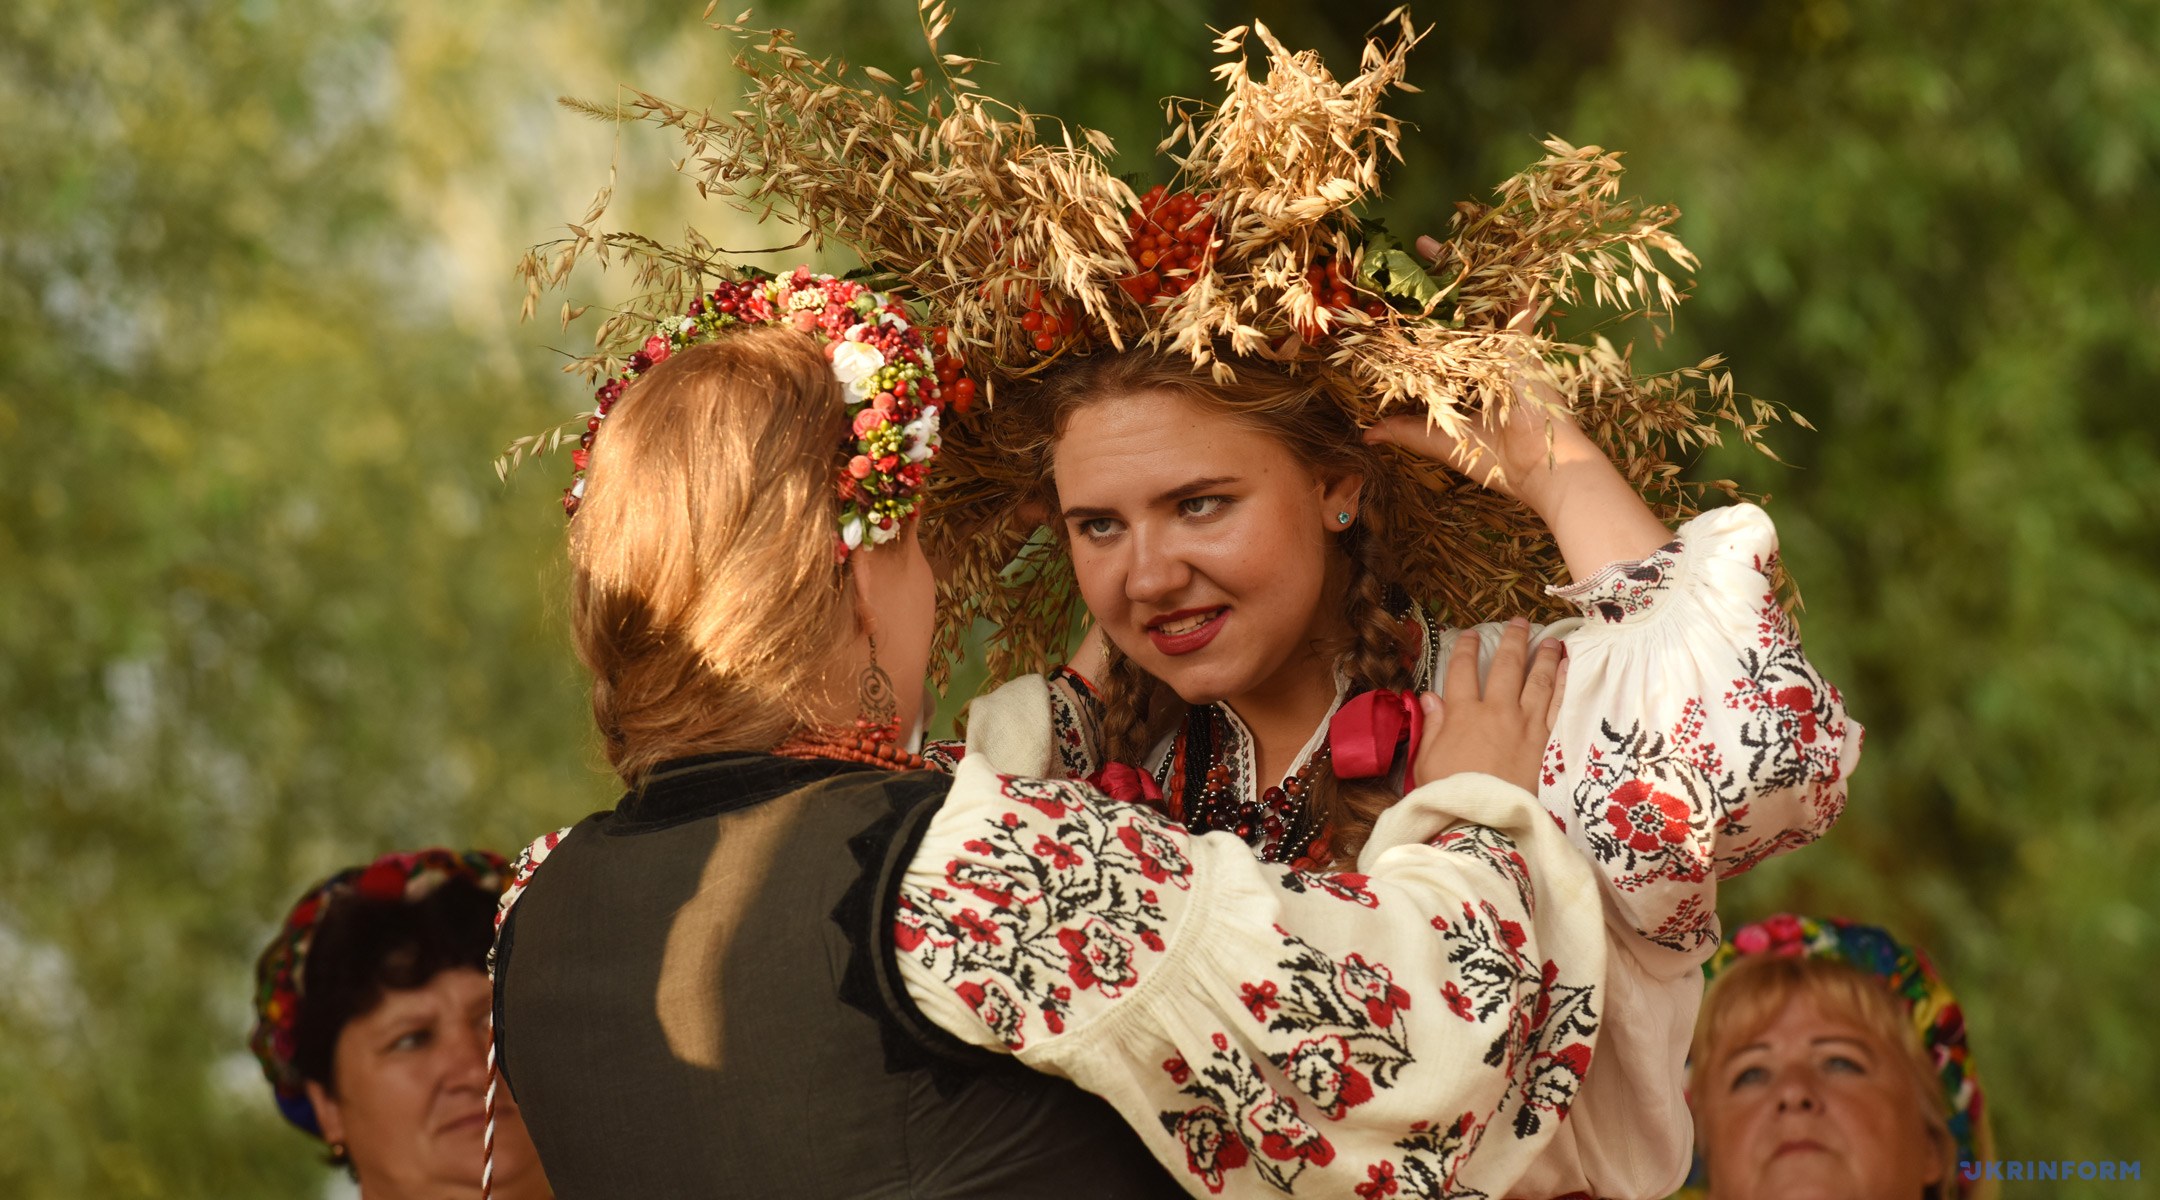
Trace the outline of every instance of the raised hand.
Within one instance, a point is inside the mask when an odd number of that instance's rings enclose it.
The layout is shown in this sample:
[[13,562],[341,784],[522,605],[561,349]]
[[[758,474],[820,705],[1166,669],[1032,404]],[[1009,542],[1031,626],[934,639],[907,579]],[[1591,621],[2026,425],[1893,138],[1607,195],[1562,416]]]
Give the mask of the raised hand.
[[1451,651],[1442,695],[1421,695],[1426,727],[1417,752],[1415,778],[1429,782],[1462,772],[1484,773],[1536,792],[1544,750],[1563,697],[1567,662],[1559,639],[1548,640],[1533,654],[1528,651],[1529,623],[1519,617],[1509,623],[1481,688],[1478,675],[1479,637],[1474,631],[1462,632]]

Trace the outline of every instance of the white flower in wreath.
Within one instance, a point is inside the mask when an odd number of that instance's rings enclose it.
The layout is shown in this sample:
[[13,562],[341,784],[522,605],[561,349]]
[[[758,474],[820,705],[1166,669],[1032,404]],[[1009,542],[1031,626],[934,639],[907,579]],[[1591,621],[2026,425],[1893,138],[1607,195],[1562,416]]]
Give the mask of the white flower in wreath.
[[885,357],[876,347],[853,341],[843,341],[836,346],[832,360],[834,373],[852,397],[859,399],[868,396],[874,374],[885,365]]
[[899,527],[896,521],[892,526],[888,527],[881,524],[873,524],[869,526],[869,534],[873,545],[882,545],[890,542],[899,535]]
[[864,538],[866,524],[860,515],[850,514],[841,523],[841,536],[844,544],[849,551],[859,548]]
[[881,309],[878,314],[878,319],[881,323],[892,327],[901,332],[906,332],[910,327],[910,323],[899,315],[888,310]]
[[940,427],[940,417],[937,409],[928,409],[915,419],[907,423],[902,430],[905,448],[901,454],[908,462],[920,462],[930,457],[937,449]]

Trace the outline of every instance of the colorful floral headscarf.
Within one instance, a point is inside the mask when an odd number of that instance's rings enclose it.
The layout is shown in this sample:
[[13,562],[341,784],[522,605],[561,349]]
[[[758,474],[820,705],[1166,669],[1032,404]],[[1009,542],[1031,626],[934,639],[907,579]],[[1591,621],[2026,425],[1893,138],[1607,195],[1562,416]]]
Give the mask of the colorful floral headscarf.
[[[1983,1089],[1971,1062],[1962,1008],[1923,950],[1897,941],[1884,929],[1840,919],[1778,914],[1736,930],[1705,966],[1706,980],[1712,980],[1741,957],[1765,955],[1814,958],[1843,963],[1883,980],[1910,1021],[1934,1067],[1948,1110],[1948,1129],[1957,1145],[1959,1162],[1977,1161],[1988,1153]],[[1958,1173],[1954,1184],[1960,1197],[1972,1195],[1974,1185]],[[1697,1189],[1706,1183],[1699,1156],[1689,1184]]]
[[416,904],[450,880],[465,880],[491,896],[499,895],[508,881],[507,863],[499,856],[483,850],[455,851],[437,848],[384,855],[370,863],[341,870],[309,890],[295,905],[256,963],[256,1021],[248,1041],[275,1093],[281,1115],[303,1131],[321,1137],[319,1123],[294,1060],[307,954],[323,917],[334,903],[347,896]]

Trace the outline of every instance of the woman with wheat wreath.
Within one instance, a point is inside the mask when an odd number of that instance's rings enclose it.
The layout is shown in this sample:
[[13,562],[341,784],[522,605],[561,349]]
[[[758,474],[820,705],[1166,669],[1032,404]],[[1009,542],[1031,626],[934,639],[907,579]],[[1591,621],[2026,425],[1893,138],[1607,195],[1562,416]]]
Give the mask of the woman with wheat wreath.
[[[1731,429],[1750,442],[1775,409],[1742,410],[1714,364],[1643,378],[1607,339],[1567,343],[1519,305],[1538,293],[1622,319],[1664,315],[1679,295],[1654,258],[1692,265],[1668,228],[1676,214],[1617,201],[1617,156],[1559,144],[1485,205],[1467,205],[1423,266],[1354,212],[1400,132],[1378,106],[1418,37],[1405,21],[1393,47],[1369,46],[1360,76],[1343,83],[1256,27],[1225,35],[1224,102],[1176,114],[1185,188],[1135,195],[1104,170],[1096,138],[1054,147],[960,86],[922,105],[852,81],[774,32],[737,61],[753,82],[744,108],[725,120],[640,96],[639,108],[686,133],[705,183],[757,203],[778,199],[928,295],[951,340],[939,370],[956,388],[944,472],[931,479],[926,537],[955,568],[945,585],[947,634],[988,618],[994,674],[1057,665],[1083,600],[1097,621],[1096,656],[1006,688],[1052,728],[1059,774],[1088,778],[1200,829],[1235,834],[1261,859],[1306,869],[1371,862],[1374,819],[1419,779],[1408,758],[1420,722],[1446,719],[1422,701],[1458,639],[1440,632],[1500,610],[1555,616],[1554,597],[1580,605],[1590,621],[1542,627],[1546,665],[1567,634],[1574,677],[1537,789],[1553,818],[1599,875],[1619,1001],[1608,1011],[1599,1070],[1552,1109],[1573,1118],[1524,1185],[1533,1193],[1663,1194],[1685,1171],[1688,1143],[1678,1081],[1702,955],[1716,945],[1715,880],[1814,839],[1840,811],[1860,732],[1805,659],[1776,600],[1775,536],[1760,510],[1741,504],[1696,518],[1674,538],[1660,521],[1695,511],[1670,456]],[[527,260],[536,289],[597,248],[638,257],[659,292],[678,292],[711,265],[704,248],[588,234]],[[1193,1094],[1229,1111],[1237,1095],[1202,1077]],[[1267,49],[1268,75],[1254,80],[1242,56],[1249,38]],[[1509,635],[1491,623],[1474,630],[1487,656]],[[968,419],[977,375],[994,405]]]

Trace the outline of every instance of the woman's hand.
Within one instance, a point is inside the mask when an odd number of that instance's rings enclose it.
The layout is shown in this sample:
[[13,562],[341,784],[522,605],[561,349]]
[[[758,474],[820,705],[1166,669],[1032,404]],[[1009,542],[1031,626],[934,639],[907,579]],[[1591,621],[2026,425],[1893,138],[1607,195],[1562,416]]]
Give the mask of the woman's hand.
[[[1484,485],[1526,503],[1550,528],[1574,579],[1587,579],[1609,563],[1645,558],[1667,542],[1671,535],[1611,462],[1567,414],[1568,403],[1537,372],[1525,344],[1513,380],[1514,394],[1503,421],[1488,408],[1471,420],[1462,437],[1451,437],[1421,414],[1386,417],[1363,433],[1367,444],[1389,444],[1448,465]],[[1505,327],[1514,335],[1527,335],[1544,313],[1544,305],[1532,295]],[[1439,252],[1438,242],[1420,237],[1418,250],[1430,259]]]
[[[1479,483],[1525,503],[1543,513],[1547,487],[1562,464],[1591,458],[1602,461],[1602,455],[1567,415],[1568,405],[1553,386],[1541,378],[1526,345],[1514,357],[1518,365],[1511,378],[1513,395],[1503,418],[1491,405],[1474,414],[1460,437],[1450,435],[1423,414],[1400,414],[1382,419],[1363,434],[1367,444],[1391,444],[1418,455],[1444,463]],[[1524,338],[1542,315],[1543,305],[1532,295],[1504,327],[1512,339]]]
[[1416,779],[1429,783],[1460,772],[1479,772],[1513,783],[1536,794],[1544,751],[1564,693],[1566,663],[1559,639],[1548,639],[1534,654],[1528,653],[1529,623],[1519,618],[1508,623],[1482,689],[1478,677],[1479,637],[1474,631],[1462,632],[1451,652],[1442,696],[1421,695],[1426,727],[1416,757]]

